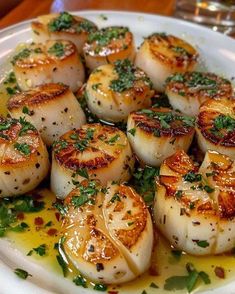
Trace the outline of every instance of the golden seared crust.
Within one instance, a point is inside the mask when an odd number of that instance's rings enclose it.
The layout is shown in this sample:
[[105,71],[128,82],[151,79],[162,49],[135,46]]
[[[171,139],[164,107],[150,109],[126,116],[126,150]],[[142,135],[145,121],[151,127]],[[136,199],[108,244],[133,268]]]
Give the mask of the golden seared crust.
[[171,137],[175,136],[178,137],[188,135],[194,133],[194,119],[188,116],[186,116],[167,108],[153,108],[151,109],[143,110],[132,113],[131,116],[137,126],[144,131],[149,134],[153,134],[157,137]]
[[95,56],[105,56],[120,52],[121,51],[126,50],[132,45],[133,41],[133,36],[131,32],[130,32],[128,28],[124,27],[112,26],[114,27],[110,27],[104,28],[100,30],[90,34],[87,41],[84,46],[84,50],[85,54]]
[[45,66],[53,64],[58,61],[67,59],[72,55],[76,54],[76,46],[70,41],[58,40],[52,41],[54,40],[47,40],[44,44],[38,43],[40,44],[32,43],[27,45],[14,56],[11,62],[15,67],[31,69],[35,67],[41,66]]
[[[217,216],[223,219],[230,219],[235,217],[235,171],[234,164],[227,156],[217,153],[211,153],[211,160],[205,178],[203,178],[202,174],[198,173],[198,169],[194,166],[193,162],[187,154],[182,151],[178,151],[178,152],[164,161],[164,162],[172,171],[180,173],[180,176],[160,175],[158,185],[163,185],[166,190],[166,197],[174,197],[174,199],[181,203],[186,210],[186,213],[194,213],[195,211],[198,213]],[[218,196],[214,193],[215,189],[218,189]],[[181,190],[184,186],[186,190]],[[206,196],[209,192],[210,197]],[[192,194],[194,199],[192,203]],[[198,193],[198,197],[194,196]],[[200,193],[204,193],[204,197],[203,194],[199,195]],[[208,182],[209,179],[210,185]]]
[[167,158],[164,162],[169,168],[178,173],[182,175],[185,174],[190,171],[197,171],[198,169],[190,158],[183,150],[178,150],[180,151],[177,151],[171,156]]
[[235,108],[233,100],[229,100],[225,99],[217,100],[209,99],[201,106],[199,115],[198,116],[197,124],[198,128],[205,139],[216,145],[227,147],[235,147]]
[[193,98],[198,99],[200,103],[201,103],[210,98],[217,99],[225,97],[232,98],[233,91],[232,86],[230,81],[221,77],[217,76],[218,75],[212,73],[194,72],[188,72],[180,74],[182,73],[175,74],[168,78],[166,82],[167,86],[167,90],[184,97],[187,99],[190,97]]
[[38,149],[41,142],[39,135],[37,131],[34,126],[27,122],[24,118],[20,118],[20,120],[13,119],[0,117],[0,163],[1,167],[13,164],[18,164],[24,162],[38,153]]
[[145,41],[149,42],[149,47],[153,55],[159,60],[163,63],[170,66],[179,67],[184,67],[190,66],[196,62],[198,55],[195,49],[189,44],[181,39],[171,35],[167,35],[163,33],[155,33],[148,37],[149,38]]
[[[94,227],[90,231],[90,238],[87,242],[85,248],[84,247],[83,259],[89,262],[96,263],[103,261],[107,261],[112,259],[116,257],[119,253],[117,249],[106,235],[105,235],[99,230]],[[91,246],[95,249],[92,251],[90,250]]]
[[[147,222],[147,207],[142,199],[133,189],[129,187],[124,185],[120,185],[118,189],[117,193],[119,200],[112,203],[109,202],[106,206],[109,210],[109,218],[113,218],[111,210],[116,213],[121,213],[125,207],[125,199],[131,200],[133,203],[132,210],[124,214],[121,220],[127,222],[127,228],[123,229],[114,229],[114,234],[119,241],[126,247],[130,249],[136,244],[141,234],[144,230],[146,226]],[[112,207],[110,210],[110,206]]]
[[54,143],[54,154],[55,158],[59,164],[65,167],[75,171],[80,168],[86,168],[89,170],[95,170],[101,168],[106,167],[118,157],[120,153],[119,140],[123,140],[124,134],[116,128],[106,126],[102,126],[98,124],[90,124],[86,125],[79,129],[67,132],[65,135],[61,136],[59,140]]
[[51,100],[55,100],[62,96],[67,94],[69,91],[69,87],[66,85],[62,84],[48,83],[50,84],[45,84],[38,86],[31,90],[19,93],[11,97],[8,101],[8,108],[10,111],[14,109],[20,108],[23,106],[32,106],[40,104],[46,103]]

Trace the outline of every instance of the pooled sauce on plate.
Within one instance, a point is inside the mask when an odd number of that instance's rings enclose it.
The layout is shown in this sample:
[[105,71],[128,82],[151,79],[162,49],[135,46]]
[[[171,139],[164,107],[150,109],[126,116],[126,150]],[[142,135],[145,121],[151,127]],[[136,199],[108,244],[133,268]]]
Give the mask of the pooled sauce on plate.
[[[109,286],[107,291],[117,291],[119,294],[124,293],[141,293],[145,290],[149,294],[163,291],[165,281],[168,277],[175,276],[187,275],[186,266],[187,263],[192,263],[198,272],[203,271],[209,275],[211,283],[206,285],[201,281],[196,286],[194,290],[204,290],[218,287],[230,282],[234,279],[235,271],[235,257],[227,255],[202,257],[191,256],[183,253],[180,258],[172,254],[172,249],[169,243],[158,233],[155,248],[152,258],[152,266],[148,272],[131,282],[115,286]],[[43,189],[36,192],[42,196],[39,200],[45,202],[45,208],[39,212],[25,213],[23,221],[30,226],[25,232],[8,232],[7,236],[24,255],[29,254],[28,258],[34,260],[50,270],[54,271],[63,278],[63,274],[56,258],[58,251],[54,248],[60,237],[60,224],[58,211],[52,205],[56,200],[55,195],[47,189]],[[71,280],[80,273],[69,263],[68,270],[68,274],[67,278]],[[214,271],[216,266],[224,268],[225,274],[225,279],[218,278]],[[32,249],[44,244],[46,245],[45,255],[41,256]],[[93,287],[94,284],[88,281],[87,285]],[[187,290],[181,290],[181,293],[187,293]],[[30,256],[31,249],[33,251]],[[79,285],[77,291],[79,292]]]
[[[199,272],[203,271],[209,276],[211,283],[205,284],[200,278],[193,291],[200,291],[219,287],[234,280],[235,272],[235,257],[231,255],[209,256],[200,257],[187,255],[178,251],[171,252],[173,249],[165,238],[158,233],[155,233],[156,237],[155,246],[152,256],[152,264],[149,271],[131,282],[125,283],[121,285],[114,285],[108,286],[107,292],[111,294],[132,293],[141,294],[162,293],[167,278],[174,276],[187,276],[186,264],[193,264],[194,268]],[[44,201],[45,205],[41,211],[24,213],[18,221],[26,223],[29,227],[22,232],[18,232],[8,231],[5,236],[28,258],[33,260],[48,269],[55,272],[64,280],[62,269],[57,260],[58,252],[58,244],[60,237],[60,225],[61,217],[58,212],[52,205],[56,200],[55,194],[44,188],[35,193],[40,195],[40,201]],[[7,115],[6,104],[9,97],[9,91],[12,92],[7,87],[14,89],[15,85],[14,81],[9,83],[2,83],[0,86],[0,115]],[[70,263],[68,266],[68,274],[66,278],[72,281],[79,273]],[[224,270],[225,278],[219,278],[215,273],[216,267]],[[87,287],[93,289],[94,283],[87,281]],[[45,249],[44,254],[40,255],[39,247]],[[187,289],[182,289],[179,293],[187,293]],[[77,286],[77,294],[81,286]]]

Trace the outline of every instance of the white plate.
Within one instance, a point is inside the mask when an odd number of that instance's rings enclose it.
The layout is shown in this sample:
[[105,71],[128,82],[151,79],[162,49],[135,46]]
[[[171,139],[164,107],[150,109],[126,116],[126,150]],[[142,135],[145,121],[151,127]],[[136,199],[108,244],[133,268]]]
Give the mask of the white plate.
[[[199,51],[201,58],[201,67],[231,79],[235,74],[235,40],[200,26],[180,20],[148,14],[122,12],[100,11],[81,11],[83,12],[72,13],[83,16],[93,21],[100,27],[112,25],[119,25],[128,26],[135,36],[137,46],[143,41],[143,37],[155,32],[167,32],[183,38],[196,46]],[[45,294],[51,293],[72,294],[76,293],[83,294],[91,294],[96,292],[78,287],[77,287],[70,281],[49,272],[41,265],[28,260],[11,244],[6,240],[0,238],[0,294]],[[19,43],[31,40],[30,20],[5,29],[0,32],[0,75],[3,75],[7,67],[6,62],[8,56],[16,46]],[[203,293],[206,294],[212,293],[215,294],[235,294],[235,282],[228,285]],[[17,267],[21,267],[29,271],[34,276],[29,280],[23,281],[16,277],[12,270]],[[101,14],[107,16],[107,20],[102,19]],[[138,294],[142,292],[142,289],[139,293],[135,291],[136,292],[131,294]],[[160,294],[160,291],[155,292]],[[121,294],[125,292],[119,292]]]

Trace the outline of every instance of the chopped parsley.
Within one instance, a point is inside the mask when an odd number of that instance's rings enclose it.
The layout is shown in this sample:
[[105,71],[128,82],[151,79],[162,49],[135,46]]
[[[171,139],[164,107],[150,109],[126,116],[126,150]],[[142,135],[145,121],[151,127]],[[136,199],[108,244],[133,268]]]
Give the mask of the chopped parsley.
[[133,136],[135,136],[136,130],[136,128],[131,128],[133,129],[128,130],[128,134],[129,133]]
[[19,122],[20,123],[22,128],[21,129],[19,133],[19,136],[21,136],[25,134],[30,130],[34,130],[33,131],[37,129],[29,122],[25,120],[25,117],[21,118],[23,117],[20,117]]
[[10,72],[6,78],[5,78],[3,83],[4,85],[14,83],[16,83],[16,78],[14,72]]
[[49,48],[47,52],[50,54],[51,54],[59,58],[60,57],[64,56],[65,52],[65,46],[64,44],[60,42],[55,42],[53,46]]
[[96,26],[91,22],[87,20],[84,20],[78,24],[76,28],[76,31],[79,33],[84,31],[85,32],[91,33],[95,31],[96,31]]
[[86,187],[81,184],[78,185],[77,188],[79,191],[80,192],[78,196],[73,196],[71,202],[74,206],[76,208],[81,206],[87,203],[92,204],[92,205],[95,204],[95,197],[99,191],[96,186],[96,182],[94,181],[90,181]]
[[210,244],[205,240],[197,240],[195,241],[198,246],[204,248],[208,247]]
[[33,250],[34,252],[40,256],[44,256],[46,253],[46,244],[42,244],[38,246],[39,247],[33,248]]
[[74,282],[76,286],[82,286],[83,288],[87,288],[87,284],[86,279],[81,275],[76,276],[73,280],[73,282]]
[[149,287],[157,289],[159,288],[158,284],[157,286],[154,282],[152,282]]
[[102,86],[102,83],[97,83],[92,85],[92,88],[94,91],[98,91],[96,90],[98,89],[101,84]]
[[18,143],[18,142],[14,144],[14,148],[16,149],[22,154],[27,156],[30,155],[31,152],[30,147],[27,143]]
[[117,134],[115,135],[109,139],[109,140],[104,143],[106,143],[110,145],[113,145],[119,140],[120,136],[121,135]]
[[20,278],[25,280],[25,278],[26,280],[28,276],[33,276],[26,271],[22,269],[18,268],[17,267],[14,271],[15,274]]
[[93,288],[93,289],[97,291],[101,291],[105,292],[108,288],[105,284],[95,284]]
[[121,201],[120,195],[117,193],[116,192],[112,198],[111,198],[110,202],[113,203],[116,201],[120,201],[119,202]]
[[114,64],[114,71],[118,74],[118,78],[116,79],[111,81],[109,86],[114,92],[118,92],[120,93],[133,87],[135,81],[140,80],[144,81],[151,89],[152,87],[152,83],[150,79],[146,76],[141,76],[140,78],[137,74],[136,76],[137,68],[127,59],[123,59],[125,60],[117,60]]
[[202,175],[200,174],[198,174],[192,171],[189,172],[183,176],[183,177],[185,181],[193,183],[193,182],[197,182],[202,180]]
[[27,48],[25,48],[20,51],[20,52],[13,56],[13,57],[11,61],[11,62],[14,66],[18,60],[22,60],[29,57],[31,53],[31,50]]
[[222,114],[215,118],[214,123],[214,129],[215,127],[216,131],[219,131],[225,128],[226,132],[231,132],[235,130],[235,119],[228,115],[224,115]]
[[73,16],[67,12],[61,12],[59,16],[56,18],[50,21],[48,25],[49,31],[53,32],[58,31],[69,29],[72,26],[73,22]]

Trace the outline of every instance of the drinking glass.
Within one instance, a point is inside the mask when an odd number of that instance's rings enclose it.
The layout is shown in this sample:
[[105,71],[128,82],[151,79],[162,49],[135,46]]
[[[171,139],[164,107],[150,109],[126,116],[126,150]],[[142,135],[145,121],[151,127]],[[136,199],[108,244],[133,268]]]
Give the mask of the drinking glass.
[[203,24],[208,26],[212,28],[213,30],[222,32],[229,35],[235,34],[235,0],[215,0],[211,1],[203,0],[176,0],[175,11],[175,16],[179,18]]

